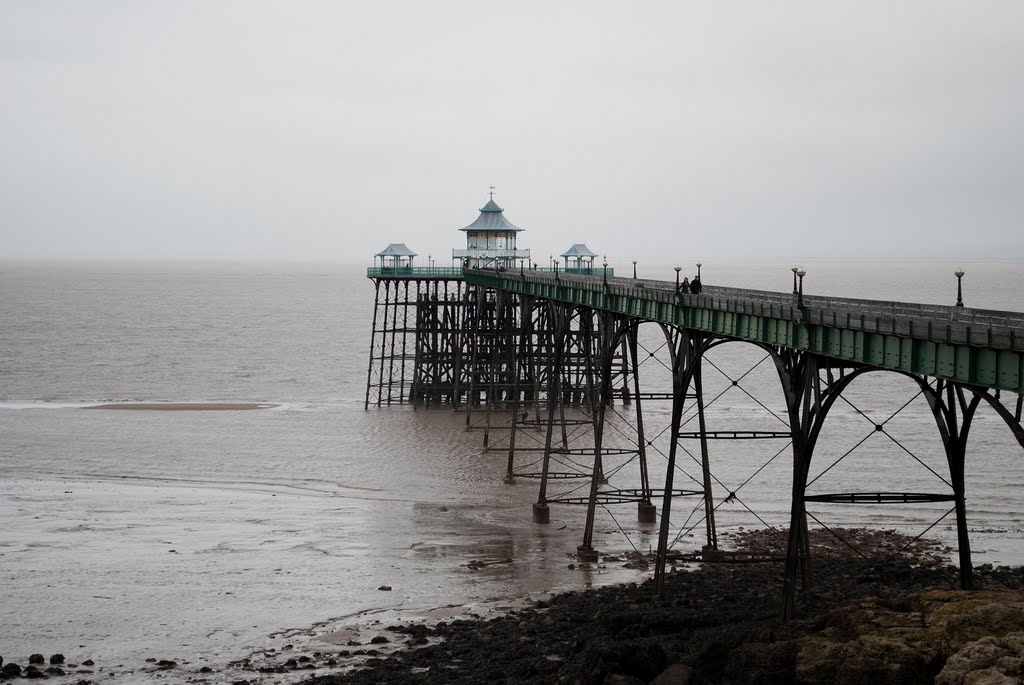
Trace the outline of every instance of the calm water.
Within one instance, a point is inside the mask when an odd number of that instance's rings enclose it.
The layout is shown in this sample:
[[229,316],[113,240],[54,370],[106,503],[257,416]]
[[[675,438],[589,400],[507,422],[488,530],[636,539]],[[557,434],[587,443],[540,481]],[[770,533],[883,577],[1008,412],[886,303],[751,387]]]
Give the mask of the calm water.
[[[499,610],[517,599],[557,590],[646,577],[613,563],[591,569],[567,568],[581,536],[582,510],[554,506],[549,527],[529,523],[536,481],[502,484],[505,454],[481,452],[481,433],[465,430],[462,414],[401,408],[362,411],[373,291],[360,265],[44,265],[2,264],[0,268],[0,571],[5,589],[0,656],[23,663],[32,651],[95,659],[103,682],[148,680],[147,656],[190,664],[160,681],[184,680],[203,663],[224,670],[229,662],[289,641],[312,650],[343,634],[365,640],[373,620]],[[854,384],[836,409],[816,454],[819,493],[871,489],[942,492],[943,457],[927,408],[908,382],[879,374]],[[986,411],[972,430],[968,490],[976,562],[1024,563],[1021,453],[999,418]],[[788,473],[784,440],[711,445],[722,529],[787,524]],[[776,379],[761,352],[729,344],[712,356],[704,377],[710,429],[783,430]],[[945,303],[956,291],[949,264],[822,262],[807,265],[806,292]],[[965,299],[969,305],[1021,311],[1024,262],[966,263]],[[946,513],[941,506],[828,508],[814,513],[826,525],[868,524],[919,532]],[[610,553],[654,546],[653,530],[636,525],[634,509],[600,511],[597,547]],[[704,268],[705,282],[786,291],[791,275],[785,265],[739,264]],[[93,411],[81,407],[106,400],[270,403],[274,408],[250,411]],[[689,502],[680,499],[673,517],[683,551],[700,546],[702,527]],[[641,371],[651,389],[668,382],[657,332],[650,326],[643,338],[652,355]],[[608,463],[616,487],[635,485],[634,462]],[[645,407],[649,437],[667,426],[668,406]],[[609,439],[627,442],[633,419],[613,415]],[[652,444],[652,472],[663,479],[663,435]],[[930,531],[943,540],[955,539],[948,517]],[[677,484],[700,473],[686,458]],[[514,560],[471,571],[469,561]],[[673,278],[670,267],[639,274]],[[881,472],[891,480],[886,487],[873,486]],[[561,493],[580,487],[576,480],[557,489]],[[893,415],[882,434],[873,427]]]

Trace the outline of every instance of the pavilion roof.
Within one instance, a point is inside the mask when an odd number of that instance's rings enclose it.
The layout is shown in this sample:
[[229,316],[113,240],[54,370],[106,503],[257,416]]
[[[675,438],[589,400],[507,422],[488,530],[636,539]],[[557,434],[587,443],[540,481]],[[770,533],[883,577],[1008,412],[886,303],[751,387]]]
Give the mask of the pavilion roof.
[[503,215],[503,209],[495,203],[492,196],[484,207],[480,208],[480,215],[473,223],[459,230],[462,231],[514,231],[516,232],[524,230],[510,223]]
[[411,257],[418,255],[410,249],[403,243],[392,243],[383,250],[375,254],[375,256],[382,257]]
[[569,258],[597,257],[598,255],[590,250],[584,243],[575,243],[565,252],[559,256]]

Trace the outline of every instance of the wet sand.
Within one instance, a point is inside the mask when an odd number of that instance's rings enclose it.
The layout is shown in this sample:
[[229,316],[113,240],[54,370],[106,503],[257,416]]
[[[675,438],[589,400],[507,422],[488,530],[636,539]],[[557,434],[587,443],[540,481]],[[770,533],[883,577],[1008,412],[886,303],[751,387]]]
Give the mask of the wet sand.
[[130,402],[116,402],[87,406],[82,408],[89,409],[135,410],[178,411],[210,411],[229,410],[233,411],[267,409],[280,406],[276,404],[264,403],[193,403],[149,402],[142,403]]

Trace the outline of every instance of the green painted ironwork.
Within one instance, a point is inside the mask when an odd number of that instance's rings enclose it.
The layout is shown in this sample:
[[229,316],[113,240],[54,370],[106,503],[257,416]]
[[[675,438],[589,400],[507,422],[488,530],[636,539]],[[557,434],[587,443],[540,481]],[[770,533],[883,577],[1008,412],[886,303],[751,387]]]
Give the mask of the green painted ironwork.
[[[367,278],[423,279],[438,278],[450,279],[463,277],[463,267],[367,267]],[[579,275],[603,276],[603,267],[564,268],[557,272]],[[525,267],[526,272],[554,273],[556,269],[550,267],[533,269]],[[501,272],[519,275],[520,267],[507,267]],[[610,267],[607,270],[607,278],[614,278],[614,269]]]
[[457,278],[461,279],[463,272],[462,267],[368,267],[367,272],[367,278],[423,279],[450,279]]
[[795,294],[706,286],[701,294],[679,294],[671,282],[620,278],[608,278],[541,271],[496,271],[467,269],[462,273],[466,282],[621,314],[732,338],[802,350],[869,366],[924,375],[992,389],[1024,392],[1024,313],[972,309],[962,307],[809,296],[805,294],[799,307]]

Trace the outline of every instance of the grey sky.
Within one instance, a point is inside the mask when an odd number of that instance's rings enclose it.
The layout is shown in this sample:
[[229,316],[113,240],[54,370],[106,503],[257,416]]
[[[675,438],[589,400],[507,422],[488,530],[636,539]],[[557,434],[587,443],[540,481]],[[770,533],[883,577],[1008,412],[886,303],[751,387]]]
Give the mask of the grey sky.
[[62,2],[5,0],[0,9],[0,258],[325,258],[364,261],[390,241],[403,241],[422,254],[446,255],[464,239],[457,229],[473,221],[492,183],[509,220],[526,229],[520,244],[543,256],[581,240],[613,259],[692,257],[1024,257],[1024,3],[1018,2],[508,2]]

